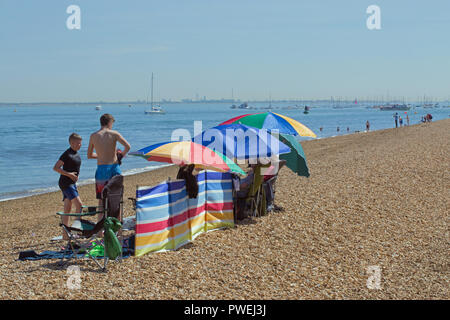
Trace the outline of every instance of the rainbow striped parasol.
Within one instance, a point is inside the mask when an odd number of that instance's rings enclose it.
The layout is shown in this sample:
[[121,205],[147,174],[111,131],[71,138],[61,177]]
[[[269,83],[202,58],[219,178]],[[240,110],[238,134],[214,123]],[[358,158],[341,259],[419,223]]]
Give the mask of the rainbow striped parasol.
[[303,136],[308,137],[316,137],[315,133],[307,127],[299,122],[289,117],[279,114],[271,112],[265,112],[263,113],[247,114],[238,116],[221,123],[220,125],[235,124],[241,124],[261,129],[274,130],[278,130],[279,133],[286,134]]
[[189,141],[178,141],[176,142],[165,142],[156,144],[146,147],[134,152],[130,152],[129,155],[139,156],[151,161],[170,163],[182,165],[194,164],[196,168],[207,169],[222,172],[227,172],[229,171],[241,174],[246,174],[238,165],[221,153],[213,150],[200,144]]

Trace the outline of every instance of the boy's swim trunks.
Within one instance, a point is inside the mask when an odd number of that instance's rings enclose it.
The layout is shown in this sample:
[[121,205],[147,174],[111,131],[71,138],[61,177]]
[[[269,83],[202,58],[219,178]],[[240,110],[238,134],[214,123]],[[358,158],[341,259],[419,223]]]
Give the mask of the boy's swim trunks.
[[96,197],[97,199],[101,199],[101,194],[105,185],[108,183],[109,179],[110,179],[115,176],[121,174],[121,170],[119,164],[112,164],[108,165],[98,165],[95,175],[96,187]]

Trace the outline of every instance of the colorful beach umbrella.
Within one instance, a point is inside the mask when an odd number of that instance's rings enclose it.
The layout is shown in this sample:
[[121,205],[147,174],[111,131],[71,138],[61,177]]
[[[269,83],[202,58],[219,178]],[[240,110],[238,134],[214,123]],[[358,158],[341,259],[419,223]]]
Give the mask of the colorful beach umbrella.
[[268,158],[272,156],[291,152],[292,149],[272,135],[265,129],[259,129],[240,124],[229,124],[214,127],[206,130],[192,139],[194,142],[199,143],[223,154],[230,158],[237,159],[253,159]]
[[200,144],[189,141],[180,141],[176,142],[165,142],[156,144],[146,147],[134,152],[128,154],[142,157],[149,161],[172,163],[182,165],[194,164],[198,168],[206,169],[223,172],[227,172],[229,171],[241,174],[246,174],[243,170],[230,159],[225,156],[221,153],[215,151]]
[[309,137],[316,137],[315,133],[307,127],[299,122],[289,117],[275,113],[271,112],[263,112],[265,113],[247,114],[238,116],[228,120],[219,125],[236,124],[242,124],[253,127],[261,129],[274,130],[278,130],[279,133]]
[[310,175],[303,149],[301,145],[293,135],[280,134],[279,139],[291,148],[291,153],[282,154],[278,157],[282,160],[286,160],[286,166],[290,168],[294,172],[298,175],[301,176],[309,177]]

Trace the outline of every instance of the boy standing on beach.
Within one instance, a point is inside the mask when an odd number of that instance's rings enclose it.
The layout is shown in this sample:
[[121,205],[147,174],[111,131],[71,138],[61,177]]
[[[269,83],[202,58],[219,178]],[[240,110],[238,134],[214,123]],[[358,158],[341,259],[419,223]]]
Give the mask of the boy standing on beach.
[[[118,131],[112,130],[112,126],[115,121],[113,116],[109,114],[103,114],[100,119],[101,128],[90,136],[90,139],[87,154],[88,159],[97,159],[97,169],[95,174],[96,188],[96,198],[99,199],[99,206],[102,206],[101,196],[104,187],[112,177],[121,174],[120,166],[121,160],[129,151],[131,147]],[[116,150],[116,142],[118,142],[124,146],[124,151]],[[104,217],[100,213],[99,217],[99,221]]]
[[[64,213],[70,213],[72,208],[73,203],[75,206],[76,212],[81,212],[82,204],[76,185],[80,170],[81,162],[81,158],[78,153],[81,147],[82,140],[81,136],[75,133],[72,133],[69,138],[70,147],[63,153],[52,169],[60,174],[59,186],[63,194],[64,208]],[[68,225],[70,217],[64,216],[62,219],[63,224]],[[68,240],[67,236],[65,232],[63,232],[63,239]]]

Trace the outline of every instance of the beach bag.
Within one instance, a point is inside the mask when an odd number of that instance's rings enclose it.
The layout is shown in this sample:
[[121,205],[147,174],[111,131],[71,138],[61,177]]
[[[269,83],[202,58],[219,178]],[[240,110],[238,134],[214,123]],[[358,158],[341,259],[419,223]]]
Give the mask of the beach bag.
[[105,218],[104,227],[105,233],[104,231],[105,253],[109,259],[113,259],[113,260],[120,256],[122,249],[121,245],[115,233],[120,230],[122,226],[120,222],[117,218],[111,217]]

